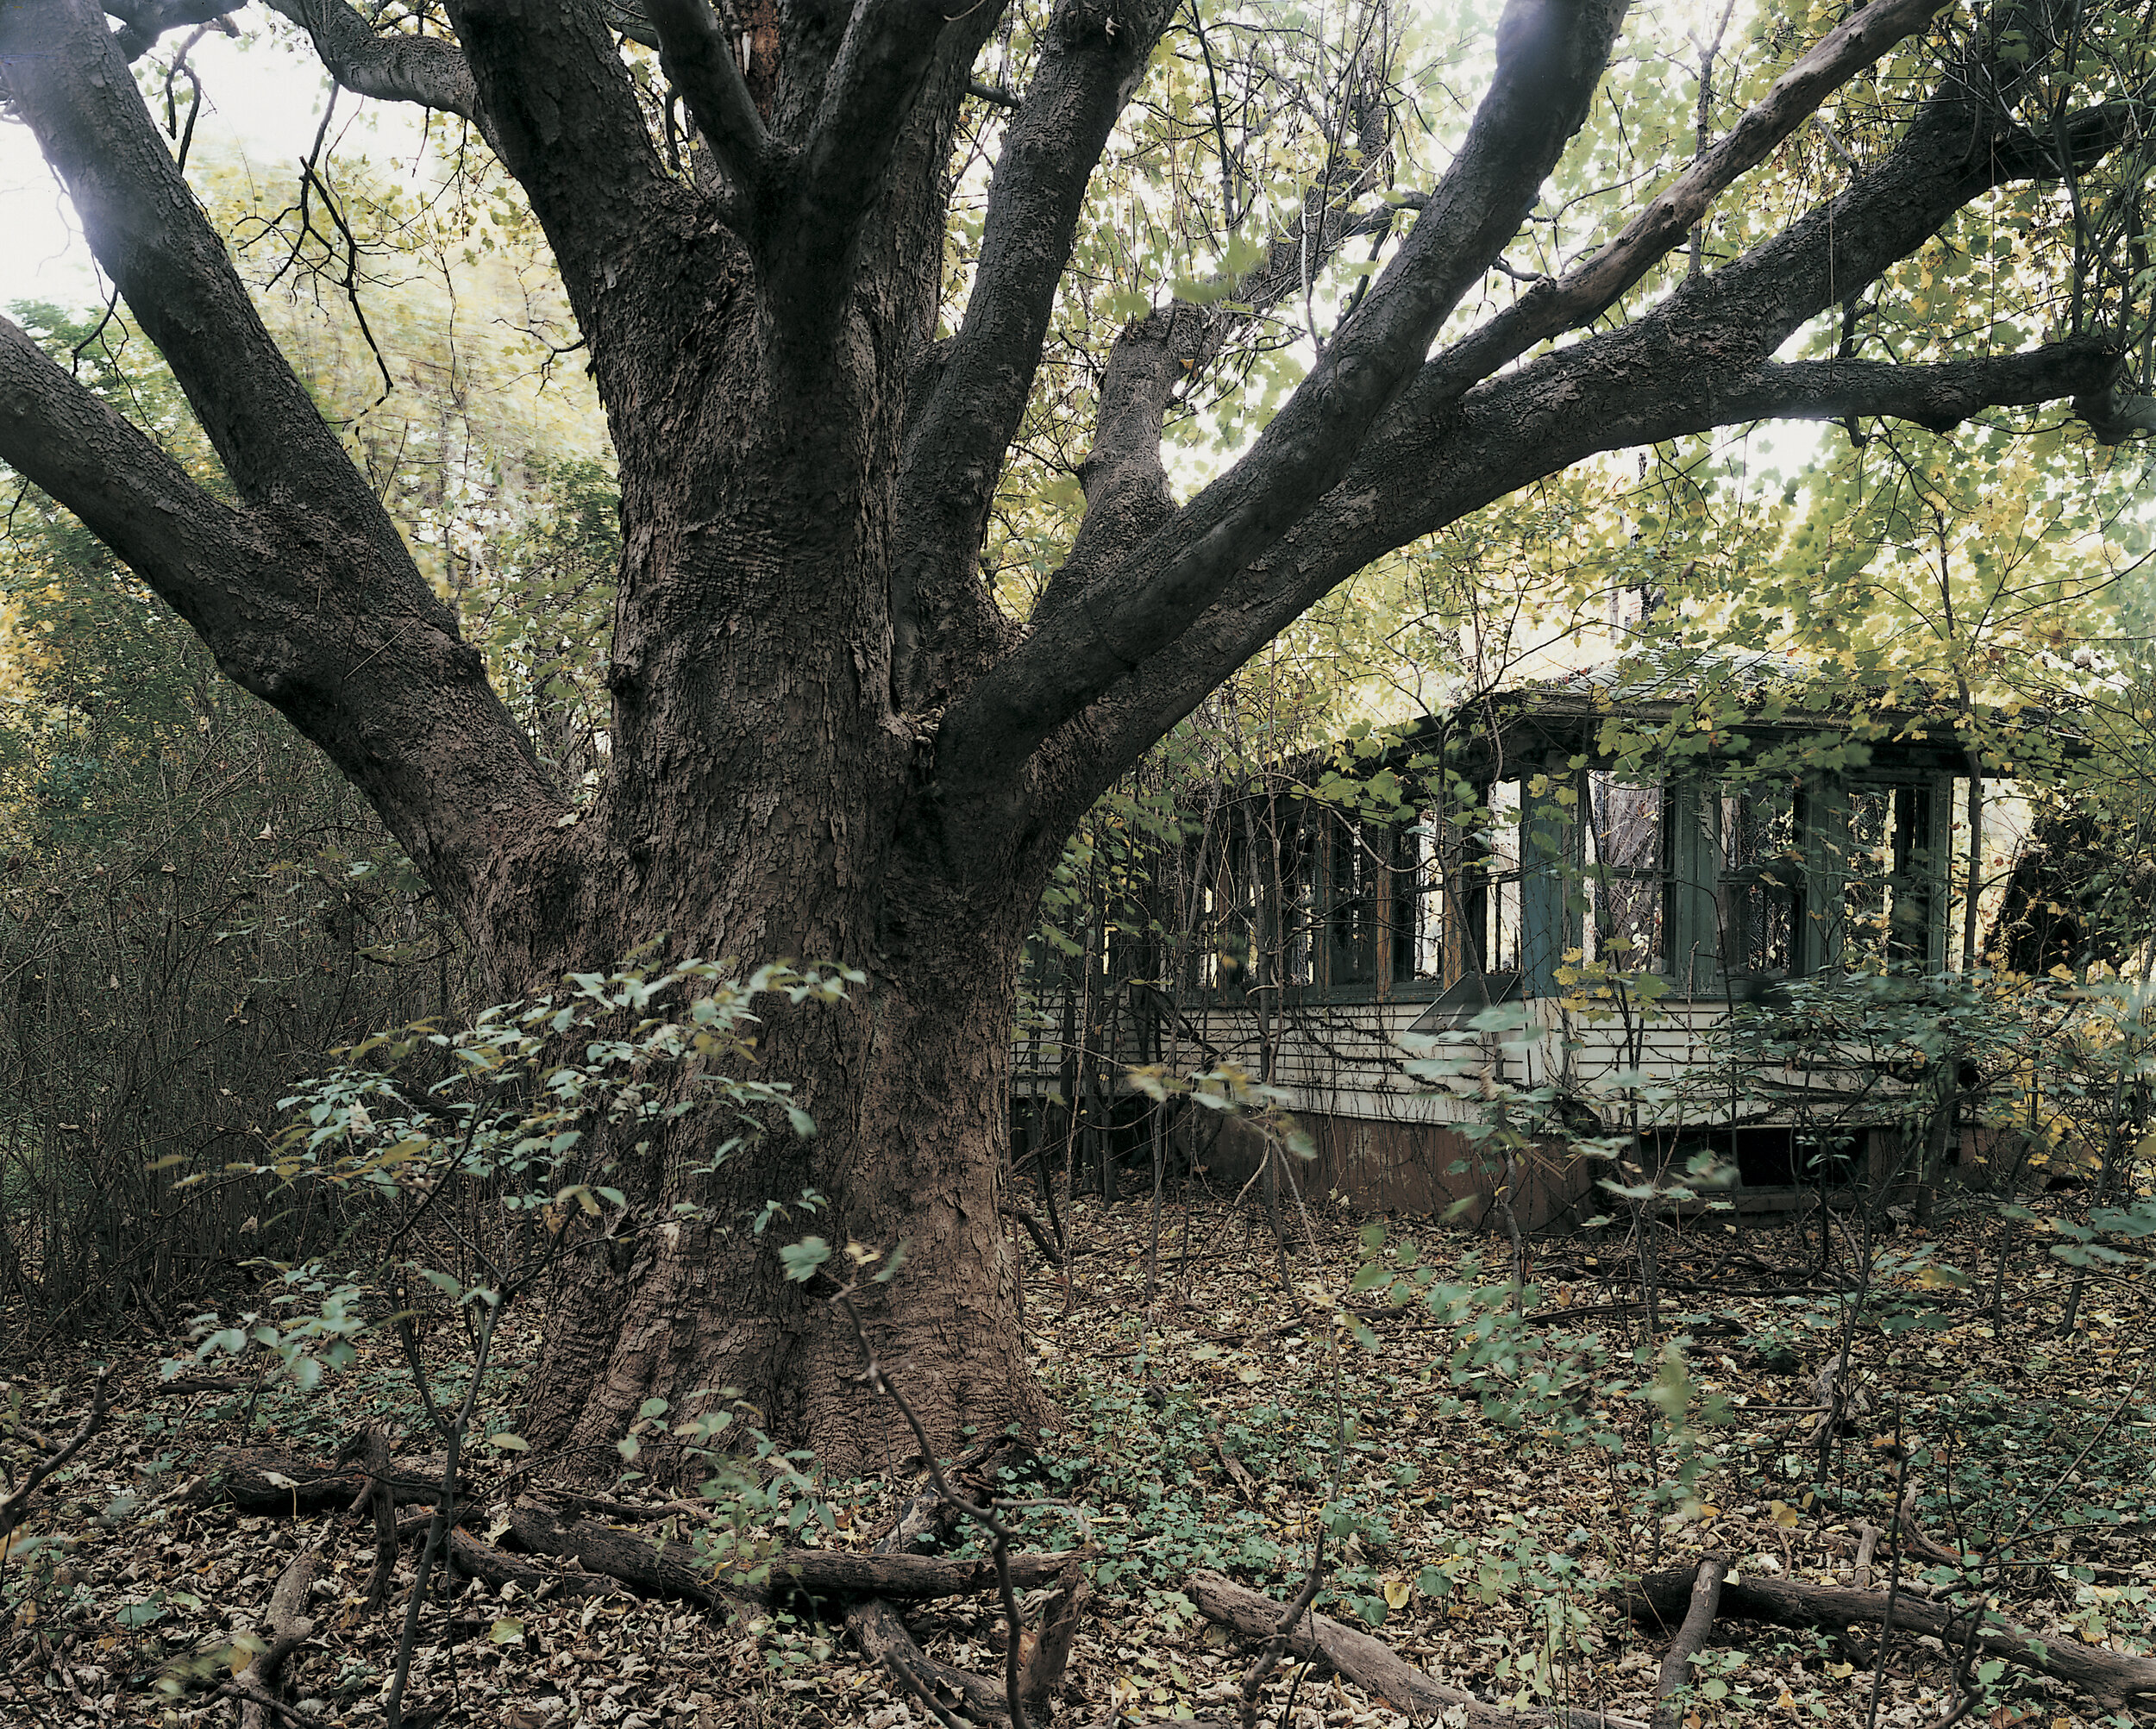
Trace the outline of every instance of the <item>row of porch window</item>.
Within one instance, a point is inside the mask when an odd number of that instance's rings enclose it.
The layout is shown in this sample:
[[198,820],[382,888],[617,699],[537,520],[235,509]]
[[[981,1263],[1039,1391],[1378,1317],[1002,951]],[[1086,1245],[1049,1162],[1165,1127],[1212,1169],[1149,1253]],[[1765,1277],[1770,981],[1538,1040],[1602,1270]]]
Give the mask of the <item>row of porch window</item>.
[[1237,833],[1218,849],[1197,891],[1189,983],[1234,995],[1256,984],[1355,990],[1416,982],[1447,987],[1471,974],[1518,975],[1525,995],[1559,989],[1559,968],[1583,964],[1664,975],[1680,993],[1710,993],[1733,978],[1783,976],[1823,970],[1871,957],[1938,966],[1944,955],[1950,782],[1941,780],[1733,785],[1700,778],[1642,785],[1606,771],[1563,772],[1497,783],[1464,825],[1432,811],[1411,822],[1357,821],[1326,813],[1278,844],[1262,834]]

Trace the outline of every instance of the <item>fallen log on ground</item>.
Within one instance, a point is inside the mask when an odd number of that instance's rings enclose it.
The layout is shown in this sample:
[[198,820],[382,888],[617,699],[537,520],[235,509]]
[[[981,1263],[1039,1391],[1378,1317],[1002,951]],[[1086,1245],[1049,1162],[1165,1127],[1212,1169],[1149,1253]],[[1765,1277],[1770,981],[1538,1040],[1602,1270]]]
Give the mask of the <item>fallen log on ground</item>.
[[[925,1600],[993,1590],[998,1583],[993,1560],[915,1554],[792,1549],[779,1551],[739,1569],[706,1570],[686,1541],[656,1542],[642,1533],[586,1519],[567,1519],[536,1498],[520,1501],[511,1516],[511,1530],[526,1548],[542,1553],[573,1555],[586,1566],[647,1592],[714,1601],[718,1594],[761,1600],[798,1594],[825,1599],[875,1596],[907,1600]],[[1029,1589],[1057,1583],[1068,1565],[1084,1557],[1074,1550],[1010,1557],[1009,1568],[1014,1588]]]
[[[1977,1645],[1985,1655],[2065,1681],[2112,1709],[2122,1709],[2134,1698],[2156,1695],[2156,1658],[2125,1656],[2061,1640],[2047,1640],[1998,1618],[1989,1618],[1977,1633]],[[1890,1593],[1745,1575],[1723,1585],[1719,1612],[1725,1617],[1842,1631],[1853,1626],[1877,1629],[1887,1624]],[[1623,1594],[1627,1611],[1636,1619],[1670,1626],[1681,1619],[1690,1599],[1695,1569],[1680,1568],[1650,1576]],[[1939,1638],[1952,1651],[1967,1643],[1971,1612],[1897,1591],[1891,1601],[1893,1627]]]
[[[324,1464],[298,1458],[273,1447],[216,1448],[200,1463],[200,1486],[193,1497],[199,1505],[223,1500],[245,1513],[297,1515],[348,1506],[370,1486],[371,1478],[366,1465],[357,1463]],[[392,1502],[398,1506],[435,1501],[441,1494],[445,1460],[438,1456],[392,1459],[386,1482]]]
[[[903,1689],[948,1719],[943,1701],[951,1700],[964,1714],[982,1724],[1008,1722],[1011,1714],[1000,1686],[929,1657],[916,1642],[893,1604],[879,1597],[854,1602],[847,1611],[846,1624],[862,1655],[887,1671]],[[955,1513],[931,1486],[917,1493],[901,1507],[893,1526],[874,1546],[876,1555],[891,1559],[908,1554],[917,1542],[940,1531]]]
[[548,1567],[527,1557],[507,1554],[454,1526],[448,1533],[448,1560],[452,1571],[479,1580],[497,1588],[512,1583],[535,1600],[551,1595],[571,1598],[627,1596],[624,1587],[610,1576]]
[[615,1577],[642,1594],[685,1599],[710,1607],[720,1607],[726,1600],[685,1541],[657,1544],[638,1533],[619,1530],[587,1519],[564,1519],[552,1509],[532,1499],[518,1500],[511,1515],[511,1531],[523,1547],[536,1553],[572,1556],[591,1571]]
[[[1443,1717],[1445,1713],[1463,1712],[1463,1722],[1471,1729],[1531,1729],[1531,1726],[1547,1725],[1550,1729],[1646,1729],[1635,1720],[1583,1708],[1517,1709],[1490,1704],[1462,1689],[1439,1683],[1376,1638],[1329,1617],[1311,1613],[1300,1619],[1289,1633],[1289,1648],[1304,1659],[1320,1662],[1409,1717]],[[1194,1573],[1188,1590],[1193,1602],[1205,1616],[1248,1638],[1263,1640],[1273,1638],[1285,1605],[1209,1570]]]
[[1660,1668],[1658,1682],[1658,1703],[1653,1720],[1654,1729],[1680,1729],[1683,1714],[1677,1697],[1691,1682],[1691,1659],[1702,1652],[1716,1613],[1729,1566],[1722,1557],[1708,1556],[1700,1563],[1691,1588],[1687,1612]]
[[1055,1592],[1041,1607],[1039,1626],[1023,1635],[1019,1699],[1029,1713],[1044,1710],[1062,1684],[1091,1589],[1078,1560],[1073,1558],[1059,1577]]
[[[996,1590],[999,1582],[992,1558],[959,1559],[918,1554],[866,1554],[839,1550],[787,1550],[773,1557],[768,1566],[769,1592],[775,1594],[786,1588],[814,1597],[870,1596],[910,1600],[924,1600]],[[1006,1561],[1012,1588],[1025,1591],[1059,1582],[1067,1567],[1087,1558],[1080,1550],[1011,1555]],[[721,1574],[718,1583],[726,1588],[726,1575]]]

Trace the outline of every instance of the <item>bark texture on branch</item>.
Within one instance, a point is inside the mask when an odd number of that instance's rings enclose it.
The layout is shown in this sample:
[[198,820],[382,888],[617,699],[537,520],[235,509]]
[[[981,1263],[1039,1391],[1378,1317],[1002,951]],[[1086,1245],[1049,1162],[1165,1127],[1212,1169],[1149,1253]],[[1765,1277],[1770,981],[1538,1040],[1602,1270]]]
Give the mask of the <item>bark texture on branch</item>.
[[[245,1675],[268,1700],[279,1699],[285,1664],[313,1631],[314,1622],[304,1615],[318,1563],[314,1554],[299,1555],[285,1568],[273,1588],[262,1634],[267,1647],[248,1664]],[[241,1729],[273,1729],[279,1719],[262,1699],[245,1698],[241,1708]]]
[[[223,1501],[248,1513],[296,1515],[348,1506],[369,1488],[370,1473],[365,1465],[348,1463],[326,1464],[303,1460],[272,1446],[214,1449],[200,1463],[201,1485],[194,1495],[198,1505]],[[390,1461],[385,1483],[394,1506],[431,1504],[439,1497],[445,1459],[436,1456],[404,1456]]]
[[[2001,1619],[1986,1618],[1975,1643],[1986,1655],[2065,1681],[2111,1707],[2156,1695],[2156,1658],[2122,1656],[2063,1640],[2047,1640]],[[1833,1630],[1883,1627],[1887,1620],[1890,1593],[1747,1575],[1722,1587],[1720,1612],[1727,1617]],[[1668,1626],[1682,1620],[1691,1601],[1694,1571],[1686,1568],[1651,1575],[1623,1596],[1634,1618]],[[1967,1641],[1971,1613],[1897,1592],[1892,1595],[1892,1626],[1938,1638],[1952,1649]]]
[[1670,1644],[1658,1674],[1654,1729],[1680,1729],[1683,1713],[1677,1696],[1690,1686],[1692,1659],[1702,1651],[1717,1610],[1729,1565],[1724,1557],[1712,1556],[1702,1558],[1695,1575],[1684,1617]]
[[591,1570],[615,1577],[642,1594],[685,1599],[710,1607],[720,1607],[726,1600],[686,1543],[656,1544],[637,1533],[616,1530],[587,1519],[566,1520],[536,1500],[520,1500],[511,1513],[511,1532],[526,1549],[542,1554],[573,1557]]
[[451,1570],[497,1588],[511,1583],[535,1598],[551,1594],[567,1598],[611,1597],[626,1594],[622,1585],[609,1576],[545,1566],[529,1558],[508,1554],[456,1527],[448,1533],[447,1557]]
[[[1471,1729],[1530,1729],[1530,1726],[1546,1725],[1551,1729],[1646,1729],[1637,1720],[1597,1711],[1571,1708],[1521,1711],[1490,1704],[1463,1690],[1438,1682],[1370,1635],[1324,1615],[1305,1614],[1289,1632],[1289,1648],[1300,1657],[1325,1663],[1401,1712],[1413,1716],[1453,1720],[1447,1713],[1464,1713],[1460,1720]],[[1274,1637],[1284,1606],[1208,1570],[1192,1575],[1188,1592],[1200,1613],[1249,1638],[1265,1640]]]

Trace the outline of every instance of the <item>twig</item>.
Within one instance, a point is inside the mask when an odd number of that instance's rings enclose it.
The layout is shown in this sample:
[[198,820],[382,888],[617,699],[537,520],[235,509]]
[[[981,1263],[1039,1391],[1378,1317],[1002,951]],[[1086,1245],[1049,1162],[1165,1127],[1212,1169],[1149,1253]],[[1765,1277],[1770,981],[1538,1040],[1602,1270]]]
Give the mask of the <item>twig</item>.
[[9,1536],[28,1514],[29,1499],[44,1479],[66,1465],[103,1426],[110,1410],[107,1394],[113,1368],[110,1363],[99,1374],[93,1386],[91,1407],[72,1435],[52,1456],[31,1468],[23,1481],[0,1500],[0,1541]]
[[495,1326],[511,1296],[507,1288],[495,1294],[482,1319],[472,1376],[454,1421],[445,1425],[429,1400],[429,1413],[445,1437],[447,1454],[440,1499],[424,1544],[409,1597],[392,1685],[384,1704],[386,1729],[401,1729],[402,1699],[416,1645],[418,1621],[435,1557],[442,1548],[454,1505],[456,1480],[462,1438],[486,1374]]

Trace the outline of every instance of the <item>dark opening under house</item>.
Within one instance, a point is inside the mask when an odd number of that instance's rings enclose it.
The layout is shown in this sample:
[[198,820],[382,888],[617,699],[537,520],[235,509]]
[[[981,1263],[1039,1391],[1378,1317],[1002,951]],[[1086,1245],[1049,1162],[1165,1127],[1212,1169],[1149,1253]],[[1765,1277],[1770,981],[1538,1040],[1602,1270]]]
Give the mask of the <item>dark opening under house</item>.
[[1157,1157],[1237,1182],[1260,1167],[1268,1135],[1232,1113],[1156,1100],[1132,1069],[1233,1074],[1271,1088],[1311,1150],[1295,1166],[1303,1190],[1393,1211],[1482,1214],[1501,1198],[1524,1230],[1557,1226],[1597,1210],[1596,1180],[1626,1163],[1666,1174],[1712,1152],[1723,1187],[1708,1205],[1776,1210],[1798,1188],[1890,1173],[1909,1141],[1909,1076],[1773,1037],[1776,1007],[1890,985],[1906,999],[1958,961],[1972,807],[1982,835],[1987,784],[2012,775],[1999,724],[1973,749],[1949,708],[1883,686],[1824,688],[1780,663],[1721,655],[1638,659],[1491,695],[1393,736],[1184,792],[1183,834],[1121,892],[1077,911],[1082,928],[1031,951],[1013,1091],[1019,1154],[1067,1146],[1088,1172]]

